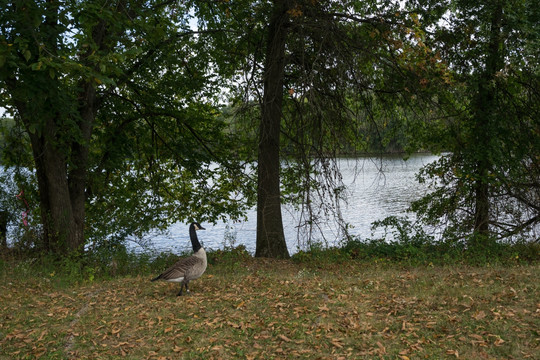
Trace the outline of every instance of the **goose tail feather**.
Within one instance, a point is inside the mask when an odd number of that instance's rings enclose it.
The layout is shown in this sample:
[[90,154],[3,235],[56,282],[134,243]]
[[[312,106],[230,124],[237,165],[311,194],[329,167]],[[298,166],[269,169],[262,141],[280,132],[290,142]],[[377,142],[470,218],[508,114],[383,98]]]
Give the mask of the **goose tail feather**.
[[156,277],[152,279],[151,278],[151,282],[153,282],[159,280],[161,278],[161,274]]

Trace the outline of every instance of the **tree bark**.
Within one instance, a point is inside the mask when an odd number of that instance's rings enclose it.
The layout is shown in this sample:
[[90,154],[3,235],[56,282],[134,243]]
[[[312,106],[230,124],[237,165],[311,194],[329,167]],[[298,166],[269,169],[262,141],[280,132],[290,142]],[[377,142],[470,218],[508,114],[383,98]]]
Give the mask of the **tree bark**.
[[[26,67],[5,80],[8,90],[12,94],[25,94],[25,96],[14,96],[13,101],[19,115],[29,135],[36,171],[38,186],[42,227],[42,238],[40,248],[60,255],[81,250],[84,244],[85,194],[90,140],[96,112],[96,90],[92,79],[81,78],[75,94],[65,94],[66,89],[58,78],[52,76],[46,71],[33,70]],[[57,50],[61,28],[57,25],[61,2],[53,0],[46,3],[45,20],[43,24],[43,40],[48,51],[53,53]],[[102,20],[93,29],[92,36],[98,47],[102,50],[106,31],[105,24]],[[32,59],[27,59],[28,63],[37,62],[40,51],[36,43],[29,48]],[[32,24],[18,24],[27,37],[34,36]],[[85,54],[81,55],[81,62],[85,62],[91,54],[91,49]]]
[[[84,195],[85,183],[85,176],[72,176],[68,170],[71,166],[79,173],[86,172],[86,160],[82,161],[74,156],[76,152],[74,148],[69,149],[59,147],[57,143],[60,139],[57,128],[57,118],[53,117],[45,120],[43,133],[29,131],[36,168],[43,230],[42,246],[44,250],[59,254],[73,252],[81,249],[84,242],[84,213],[85,199]],[[68,165],[67,153],[72,152],[71,164]],[[26,125],[30,122],[21,115]],[[24,114],[23,110],[19,108],[19,114]]]
[[264,90],[262,108],[262,114],[259,132],[258,159],[258,187],[256,252],[255,257],[289,258],[289,254],[284,235],[281,208],[280,179],[280,127],[282,112],[284,70],[285,66],[285,48],[287,36],[287,28],[289,4],[287,0],[275,0],[274,9],[269,28],[264,76]]
[[7,230],[8,216],[8,212],[4,210],[0,210],[0,250],[5,249],[7,249]]
[[490,222],[491,207],[490,200],[490,182],[489,178],[492,167],[492,148],[490,135],[492,132],[493,122],[493,118],[496,117],[495,110],[495,82],[497,72],[501,70],[503,63],[501,47],[503,46],[503,40],[501,34],[503,16],[502,5],[500,2],[493,5],[490,16],[491,23],[490,34],[486,58],[485,72],[480,76],[475,107],[475,141],[477,161],[476,160],[475,189],[475,205],[474,232],[484,238],[488,238],[490,234],[489,226]]

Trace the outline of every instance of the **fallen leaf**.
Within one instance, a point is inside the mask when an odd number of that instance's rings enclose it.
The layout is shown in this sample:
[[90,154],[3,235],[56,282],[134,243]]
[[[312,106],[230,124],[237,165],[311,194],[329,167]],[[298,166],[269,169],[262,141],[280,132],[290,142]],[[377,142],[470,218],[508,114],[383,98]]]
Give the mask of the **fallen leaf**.
[[457,358],[459,358],[459,354],[457,350],[447,350],[446,353],[448,355],[453,355]]
[[241,328],[241,324],[237,324],[230,321],[227,321],[227,325],[231,326],[232,327],[237,329]]
[[40,335],[38,339],[37,340],[38,342],[41,341],[48,332],[47,330],[44,330]]
[[380,354],[386,354],[386,349],[382,344],[381,342],[377,342],[376,344],[378,347],[380,351]]
[[289,342],[292,340],[287,337],[288,336],[282,335],[280,333],[279,338],[280,338],[284,341]]
[[473,317],[474,319],[479,320],[480,320],[486,317],[486,313],[483,311],[478,311],[478,313],[477,311]]

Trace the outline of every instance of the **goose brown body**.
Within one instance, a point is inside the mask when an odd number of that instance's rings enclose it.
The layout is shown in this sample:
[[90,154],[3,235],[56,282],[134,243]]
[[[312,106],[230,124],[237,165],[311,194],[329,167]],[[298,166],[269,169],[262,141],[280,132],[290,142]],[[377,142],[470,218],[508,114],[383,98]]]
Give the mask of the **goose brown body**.
[[204,228],[197,223],[192,223],[190,226],[190,236],[194,252],[194,254],[186,258],[182,258],[162,273],[150,281],[162,280],[170,282],[177,282],[181,283],[181,288],[178,296],[182,296],[184,285],[187,292],[189,291],[188,286],[189,282],[198,278],[204,273],[207,267],[207,259],[205,250],[202,247],[199,242],[196,234],[196,230],[204,230]]

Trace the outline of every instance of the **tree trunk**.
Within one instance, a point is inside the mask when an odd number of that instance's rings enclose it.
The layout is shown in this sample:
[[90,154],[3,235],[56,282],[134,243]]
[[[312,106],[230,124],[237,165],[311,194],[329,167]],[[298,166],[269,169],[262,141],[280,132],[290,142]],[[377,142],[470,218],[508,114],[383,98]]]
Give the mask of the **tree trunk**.
[[[81,250],[84,244],[85,195],[90,139],[97,108],[95,83],[90,79],[81,77],[75,94],[67,93],[63,81],[46,71],[26,67],[5,80],[10,94],[25,94],[25,98],[18,96],[13,99],[14,104],[30,138],[36,173],[40,202],[42,229],[41,249],[57,254],[64,254]],[[61,2],[56,0],[46,2],[45,18],[42,25],[43,41],[48,52],[55,54],[60,42],[60,34],[63,30],[58,20],[61,9]],[[97,23],[92,31],[92,37],[99,50],[103,50],[106,31],[105,20]],[[41,51],[37,41],[28,49],[31,56],[27,63],[38,63]],[[89,59],[96,49],[91,47],[81,56],[80,61],[94,67],[97,72],[97,65],[93,65]],[[33,23],[17,24],[28,39],[33,36]]]
[[486,54],[486,65],[484,73],[480,76],[475,107],[475,142],[477,161],[476,160],[475,199],[475,215],[474,232],[482,237],[487,239],[490,234],[489,226],[491,210],[490,201],[490,173],[492,169],[492,162],[491,158],[494,149],[492,149],[491,137],[494,120],[497,115],[495,112],[495,95],[496,90],[495,86],[496,75],[501,69],[503,65],[502,51],[503,41],[501,34],[503,13],[502,5],[500,2],[493,5],[490,16],[491,20],[490,37]]
[[4,210],[0,210],[0,250],[8,248],[7,247],[7,230],[8,216],[8,212]]
[[282,111],[283,89],[283,82],[285,63],[285,47],[287,36],[287,25],[289,4],[287,0],[276,0],[268,34],[264,80],[264,91],[262,107],[262,115],[259,132],[258,161],[258,187],[257,218],[256,257],[288,258],[289,256],[284,234],[281,210],[280,179],[280,127]]
[[[36,168],[43,230],[42,246],[44,250],[60,254],[80,250],[84,242],[84,213],[85,199],[84,195],[85,181],[85,176],[79,173],[86,173],[86,159],[82,158],[77,159],[75,147],[69,148],[60,148],[56,143],[60,138],[57,132],[57,118],[48,118],[45,122],[42,134],[29,131]],[[71,164],[68,166],[66,153],[72,152]],[[72,172],[77,172],[78,176],[70,176],[68,170],[69,166],[73,168]],[[19,109],[19,114],[25,113]]]

